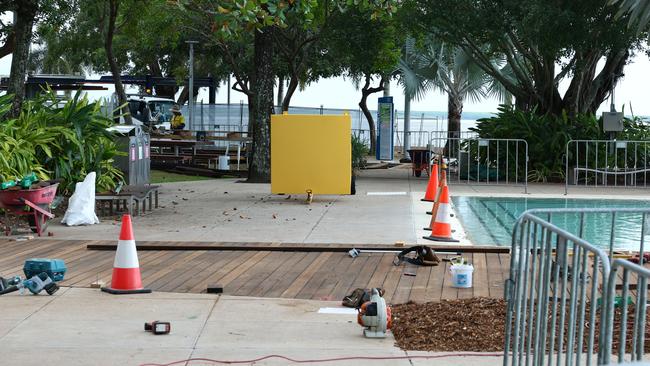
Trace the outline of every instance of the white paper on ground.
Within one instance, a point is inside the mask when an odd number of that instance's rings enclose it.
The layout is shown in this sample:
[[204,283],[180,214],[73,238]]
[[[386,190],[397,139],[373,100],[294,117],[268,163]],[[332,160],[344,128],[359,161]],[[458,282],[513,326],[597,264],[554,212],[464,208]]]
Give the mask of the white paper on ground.
[[355,315],[357,314],[357,310],[352,308],[348,308],[340,307],[342,308],[334,307],[327,307],[323,308],[320,308],[318,311],[319,314],[336,314],[351,315]]

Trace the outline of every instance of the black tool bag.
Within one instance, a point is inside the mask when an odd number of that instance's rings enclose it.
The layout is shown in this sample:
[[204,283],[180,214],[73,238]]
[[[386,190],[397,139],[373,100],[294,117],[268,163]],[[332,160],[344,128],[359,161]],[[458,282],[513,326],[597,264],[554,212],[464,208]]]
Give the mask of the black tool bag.
[[[372,294],[372,289],[367,289],[357,288],[349,295],[344,297],[342,301],[342,305],[348,307],[359,309],[363,303],[370,301],[370,298]],[[380,288],[377,289],[383,298],[384,290]]]
[[[405,261],[409,263],[421,266],[436,266],[440,263],[440,259],[430,247],[426,246],[413,246],[402,251],[397,255],[393,262],[394,265],[399,265]],[[407,255],[413,252],[415,253],[414,257],[408,256]]]

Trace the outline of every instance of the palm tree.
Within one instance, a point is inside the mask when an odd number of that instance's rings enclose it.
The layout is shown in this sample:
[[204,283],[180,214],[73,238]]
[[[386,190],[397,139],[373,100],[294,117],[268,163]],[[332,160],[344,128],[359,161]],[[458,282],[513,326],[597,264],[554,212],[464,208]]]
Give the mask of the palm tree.
[[[501,85],[487,74],[473,60],[470,55],[458,47],[449,47],[447,44],[433,41],[426,42],[422,47],[416,47],[415,40],[407,39],[404,55],[399,64],[400,81],[404,88],[406,100],[422,98],[429,90],[440,90],[448,95],[448,137],[459,137],[461,128],[461,121],[464,102],[468,99],[472,101],[478,101],[487,96],[494,96],[506,102],[510,99],[509,95]],[[503,61],[495,58],[494,62],[499,65],[506,72],[509,68]]]

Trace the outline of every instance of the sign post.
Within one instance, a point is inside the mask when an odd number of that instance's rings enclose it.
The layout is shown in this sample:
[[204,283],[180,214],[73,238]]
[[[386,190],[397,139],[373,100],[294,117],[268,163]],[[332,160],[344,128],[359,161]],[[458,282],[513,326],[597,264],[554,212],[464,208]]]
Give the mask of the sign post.
[[393,160],[394,155],[393,146],[393,128],[394,110],[393,97],[378,97],[377,136],[377,145],[376,156],[377,160]]

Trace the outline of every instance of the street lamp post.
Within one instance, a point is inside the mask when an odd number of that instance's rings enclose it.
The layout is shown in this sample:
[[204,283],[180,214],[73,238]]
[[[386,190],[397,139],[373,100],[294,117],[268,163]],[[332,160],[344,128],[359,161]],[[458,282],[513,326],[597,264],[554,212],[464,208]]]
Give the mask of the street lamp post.
[[194,41],[190,40],[185,42],[190,45],[189,56],[189,83],[188,106],[189,111],[188,130],[192,130],[193,125],[194,109],[193,86],[194,82],[194,44],[198,44],[198,41]]

